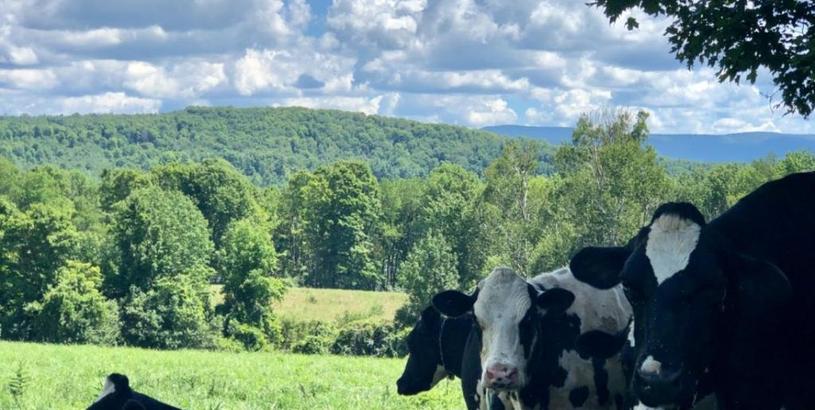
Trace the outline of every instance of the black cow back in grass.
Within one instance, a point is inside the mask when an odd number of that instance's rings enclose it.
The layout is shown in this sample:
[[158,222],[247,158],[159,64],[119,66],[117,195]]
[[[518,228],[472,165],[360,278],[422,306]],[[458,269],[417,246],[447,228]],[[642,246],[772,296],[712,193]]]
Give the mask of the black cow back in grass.
[[141,393],[135,391],[130,387],[128,378],[124,375],[116,373],[112,373],[106,378],[103,390],[99,397],[87,410],[180,410],[179,408],[163,403],[155,399]]

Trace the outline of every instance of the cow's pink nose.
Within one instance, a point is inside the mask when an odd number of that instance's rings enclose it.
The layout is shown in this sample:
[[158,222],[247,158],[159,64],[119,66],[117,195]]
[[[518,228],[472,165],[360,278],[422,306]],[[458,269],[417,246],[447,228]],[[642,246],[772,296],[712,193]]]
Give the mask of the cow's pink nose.
[[502,364],[498,364],[487,367],[485,377],[486,387],[497,388],[510,386],[516,383],[518,378],[518,373],[517,368]]

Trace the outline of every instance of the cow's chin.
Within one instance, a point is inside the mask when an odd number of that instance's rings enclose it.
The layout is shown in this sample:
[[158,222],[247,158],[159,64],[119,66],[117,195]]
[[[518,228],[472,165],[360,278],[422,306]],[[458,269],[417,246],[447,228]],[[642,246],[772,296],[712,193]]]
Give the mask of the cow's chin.
[[678,383],[674,388],[666,389],[661,389],[648,386],[636,382],[635,377],[634,389],[640,401],[645,405],[651,407],[657,407],[665,409],[683,408],[692,404],[694,399],[695,390],[699,380],[685,372],[679,377]]
[[507,384],[502,384],[484,385],[484,387],[497,392],[517,392],[523,389],[526,385],[526,379],[521,372],[516,382]]

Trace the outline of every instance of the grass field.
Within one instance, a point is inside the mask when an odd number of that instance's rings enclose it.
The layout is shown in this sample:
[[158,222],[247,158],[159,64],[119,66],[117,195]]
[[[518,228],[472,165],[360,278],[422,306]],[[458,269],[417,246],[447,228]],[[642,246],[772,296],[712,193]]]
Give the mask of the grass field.
[[287,293],[283,300],[277,304],[277,313],[283,317],[301,320],[334,320],[345,314],[358,315],[368,315],[372,318],[380,318],[388,320],[392,320],[396,311],[407,302],[407,297],[404,293],[394,292],[380,292],[349,290],[330,289],[292,288]]
[[[0,342],[0,409],[85,409],[101,391],[103,377],[112,371],[128,374],[135,389],[183,408],[196,410],[225,409],[456,409],[464,407],[458,381],[443,381],[431,392],[408,398],[395,394],[395,381],[401,372],[405,360],[332,356],[311,356],[275,353],[231,353],[196,351],[155,351],[131,348],[113,348]],[[22,393],[16,401],[9,388],[20,365],[27,379]]]
[[[344,315],[364,316],[368,318],[392,320],[397,309],[404,305],[408,299],[406,294],[398,292],[380,292],[334,289],[294,288],[290,288],[281,302],[277,303],[275,312],[282,317],[298,320],[317,320],[332,321]],[[223,300],[220,291],[220,285],[213,285],[213,303],[219,303]]]

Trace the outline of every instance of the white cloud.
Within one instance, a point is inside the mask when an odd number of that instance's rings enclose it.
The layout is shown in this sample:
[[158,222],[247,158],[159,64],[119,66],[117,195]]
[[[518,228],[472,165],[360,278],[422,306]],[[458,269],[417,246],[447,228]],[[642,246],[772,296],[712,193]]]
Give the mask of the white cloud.
[[149,99],[129,96],[121,92],[111,92],[102,94],[63,98],[60,102],[61,110],[59,111],[66,113],[153,113],[158,112],[161,106],[161,101],[156,99]]
[[575,0],[446,0],[334,0],[329,4],[295,0],[0,0],[0,112],[52,113],[80,109],[83,103],[91,110],[133,112],[173,109],[191,103],[250,105],[299,105],[342,109],[477,126],[514,122],[548,125],[571,125],[582,112],[616,106],[644,108],[652,113],[651,129],[660,132],[730,132],[748,130],[777,130],[789,132],[815,132],[812,122],[774,111],[766,96],[775,92],[765,72],[756,85],[721,84],[709,68],[689,71],[674,59],[662,34],[668,22],[636,14],[641,28],[630,32],[620,23],[610,24],[600,11]]
[[27,90],[46,90],[55,87],[59,83],[57,77],[53,71],[49,69],[0,69],[0,87]]
[[39,96],[0,89],[0,113],[6,115],[35,114],[70,114],[77,113],[81,114],[96,113],[154,113],[159,111],[162,104],[160,100],[130,96],[122,92],[111,92],[99,94],[65,97]]
[[421,13],[427,5],[426,1],[418,0],[375,0],[371,1],[359,0],[335,0],[327,17],[327,26],[342,39],[346,42],[365,47],[391,49],[407,47],[414,39],[420,23]]
[[471,125],[480,126],[499,124],[514,123],[517,119],[516,113],[510,108],[505,100],[501,99],[490,99],[482,102],[480,105],[472,107],[470,111],[467,115],[467,120]]
[[370,115],[381,113],[384,101],[390,110],[398,99],[398,94],[392,95],[380,95],[373,97],[309,97],[287,98],[273,104],[275,106],[297,106],[311,108],[338,109],[341,110],[361,112]]
[[19,47],[11,45],[2,48],[6,50],[0,50],[0,63],[6,63],[14,65],[36,65],[39,61],[36,53],[32,48],[26,47]]
[[136,91],[141,95],[160,98],[191,98],[199,96],[227,81],[223,63],[195,62],[186,62],[166,69],[162,67],[143,62],[132,62],[127,64],[125,71],[124,87]]

